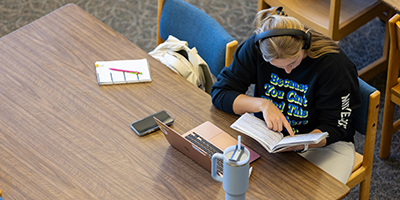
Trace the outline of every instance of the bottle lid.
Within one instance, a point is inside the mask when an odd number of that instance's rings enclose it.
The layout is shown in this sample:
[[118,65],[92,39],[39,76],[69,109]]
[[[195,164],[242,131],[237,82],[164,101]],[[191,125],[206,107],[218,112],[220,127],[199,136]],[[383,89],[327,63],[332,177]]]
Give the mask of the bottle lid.
[[236,145],[231,146],[225,149],[224,154],[225,159],[228,164],[232,166],[241,166],[247,164],[248,161],[249,163],[250,154],[247,148],[245,148],[242,144],[241,146],[240,134],[238,137],[238,144]]

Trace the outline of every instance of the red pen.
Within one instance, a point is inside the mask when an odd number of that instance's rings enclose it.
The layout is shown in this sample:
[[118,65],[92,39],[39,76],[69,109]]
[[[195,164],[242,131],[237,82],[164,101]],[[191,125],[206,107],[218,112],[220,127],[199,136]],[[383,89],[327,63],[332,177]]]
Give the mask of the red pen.
[[134,71],[119,69],[113,68],[109,68],[110,70],[117,71],[125,72],[130,73],[141,74],[143,73],[138,71]]

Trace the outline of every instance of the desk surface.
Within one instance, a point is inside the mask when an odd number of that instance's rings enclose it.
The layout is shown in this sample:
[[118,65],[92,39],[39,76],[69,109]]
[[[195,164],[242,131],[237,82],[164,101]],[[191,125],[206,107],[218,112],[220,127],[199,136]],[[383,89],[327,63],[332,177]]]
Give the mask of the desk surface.
[[[5,199],[176,199],[224,199],[224,192],[221,183],[213,180],[207,171],[169,145],[160,131],[144,137],[138,137],[130,128],[129,123],[161,110],[166,110],[176,119],[173,128],[182,133],[208,120],[235,137],[239,134],[228,127],[237,117],[218,110],[212,106],[210,96],[167,68],[119,34],[74,4],[69,4],[0,39],[0,82],[1,86],[0,95],[0,188]],[[247,199],[261,199],[266,197],[274,199],[333,199],[341,197],[349,192],[349,188],[295,153],[268,154],[258,143],[247,137],[242,137],[242,141],[260,154],[261,158],[252,164],[254,168],[247,194]],[[153,82],[118,85],[98,86],[94,66],[95,61],[109,60],[138,59],[147,58],[151,67]]]

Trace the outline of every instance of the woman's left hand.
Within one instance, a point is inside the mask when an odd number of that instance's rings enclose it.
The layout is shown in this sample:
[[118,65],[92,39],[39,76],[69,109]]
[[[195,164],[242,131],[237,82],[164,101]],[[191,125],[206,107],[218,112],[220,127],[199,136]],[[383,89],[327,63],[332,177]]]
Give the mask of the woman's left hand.
[[[288,147],[282,150],[281,152],[286,152],[299,150],[301,151],[303,150],[305,146],[303,145],[298,145],[296,146]],[[327,139],[324,139],[319,142],[320,143],[314,144],[310,144],[308,145],[308,149],[312,148],[316,148],[325,146],[327,141],[325,140]]]
[[298,151],[299,150],[300,151],[304,149],[304,145],[298,145],[296,146],[288,147],[282,150],[281,152]]

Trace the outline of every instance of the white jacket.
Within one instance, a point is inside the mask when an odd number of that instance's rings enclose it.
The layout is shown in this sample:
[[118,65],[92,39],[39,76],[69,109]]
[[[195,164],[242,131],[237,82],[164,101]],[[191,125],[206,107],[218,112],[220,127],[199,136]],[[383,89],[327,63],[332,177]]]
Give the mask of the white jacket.
[[[181,75],[185,78],[190,82],[194,84],[203,90],[209,93],[213,82],[212,76],[208,66],[206,62],[199,56],[196,48],[189,49],[187,41],[181,41],[170,34],[167,40],[163,43],[157,46],[153,51],[149,52],[150,55],[161,62],[168,67]],[[187,53],[188,60],[180,53],[177,52],[182,50]]]

